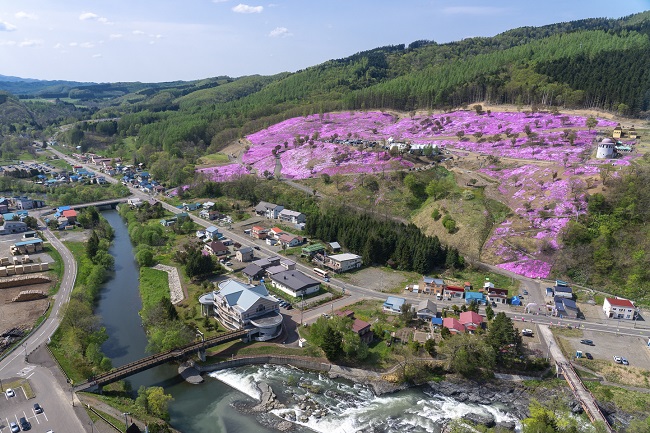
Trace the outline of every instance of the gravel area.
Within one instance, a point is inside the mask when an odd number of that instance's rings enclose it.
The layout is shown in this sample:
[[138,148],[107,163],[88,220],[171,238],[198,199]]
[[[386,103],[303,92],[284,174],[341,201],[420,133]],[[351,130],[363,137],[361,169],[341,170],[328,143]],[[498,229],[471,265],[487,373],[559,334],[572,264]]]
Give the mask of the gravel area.
[[172,304],[176,304],[184,300],[184,292],[181,283],[177,268],[165,265],[159,264],[153,267],[153,269],[161,270],[168,273],[168,277],[170,292],[170,297]]

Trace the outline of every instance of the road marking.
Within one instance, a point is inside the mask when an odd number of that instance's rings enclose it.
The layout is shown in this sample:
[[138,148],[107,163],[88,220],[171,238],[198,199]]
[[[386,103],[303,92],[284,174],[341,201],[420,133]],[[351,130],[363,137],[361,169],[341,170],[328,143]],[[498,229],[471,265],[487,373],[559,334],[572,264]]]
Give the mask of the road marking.
[[25,378],[27,379],[31,378],[31,376],[35,373],[30,373],[32,374],[28,374],[30,375]]

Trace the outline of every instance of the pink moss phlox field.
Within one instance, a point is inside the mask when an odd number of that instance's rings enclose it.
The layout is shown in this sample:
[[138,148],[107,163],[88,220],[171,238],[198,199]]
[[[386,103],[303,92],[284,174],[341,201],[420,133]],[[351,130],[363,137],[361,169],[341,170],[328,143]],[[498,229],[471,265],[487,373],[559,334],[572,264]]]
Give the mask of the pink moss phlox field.
[[519,275],[522,275],[529,278],[546,278],[549,276],[552,266],[550,263],[535,259],[524,259],[518,261],[503,263],[496,266]]
[[196,171],[206,175],[209,180],[217,182],[222,182],[229,181],[242,176],[249,173],[247,169],[241,165],[236,163],[225,165],[219,166],[199,169]]

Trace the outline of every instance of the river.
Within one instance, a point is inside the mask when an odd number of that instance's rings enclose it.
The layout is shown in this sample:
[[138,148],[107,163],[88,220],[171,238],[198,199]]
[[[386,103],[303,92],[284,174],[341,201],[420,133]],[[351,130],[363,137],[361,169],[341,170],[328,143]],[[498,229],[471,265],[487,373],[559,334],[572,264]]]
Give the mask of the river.
[[[462,403],[439,394],[432,388],[427,386],[377,397],[368,387],[343,380],[334,380],[320,374],[302,371],[286,366],[254,366],[211,373],[203,385],[191,385],[181,380],[174,365],[163,365],[132,376],[129,380],[135,391],[141,386],[162,386],[174,399],[170,405],[171,426],[185,433],[269,433],[278,431],[269,426],[277,420],[277,416],[297,416],[295,432],[349,433],[359,431],[390,432],[436,432],[445,420],[457,418],[467,413],[477,413],[492,417],[497,421],[515,421],[514,417],[497,406]],[[115,238],[109,252],[115,259],[115,271],[102,290],[96,311],[107,330],[109,338],[101,348],[112,361],[114,366],[120,366],[145,356],[147,341],[138,313],[141,308],[138,286],[138,272],[126,226],[116,211],[104,211],[103,215],[114,229]],[[259,394],[254,382],[267,381],[287,408],[261,414],[247,414],[234,409],[232,404],[252,406]],[[312,417],[306,422],[299,421],[305,398],[325,413],[320,419]],[[305,384],[309,384],[311,391],[307,391]]]

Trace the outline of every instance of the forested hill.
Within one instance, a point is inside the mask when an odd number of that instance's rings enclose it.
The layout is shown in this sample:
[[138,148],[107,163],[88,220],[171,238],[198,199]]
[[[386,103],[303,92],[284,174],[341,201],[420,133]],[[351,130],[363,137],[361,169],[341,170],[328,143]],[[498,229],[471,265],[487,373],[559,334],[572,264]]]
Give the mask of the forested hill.
[[[84,108],[83,115],[97,118],[120,117],[112,143],[110,139],[96,141],[113,146],[113,152],[120,153],[115,145],[119,137],[138,136],[137,157],[154,161],[163,156],[177,166],[187,166],[185,170],[168,169],[165,173],[182,172],[186,178],[192,177],[191,165],[202,155],[220,150],[232,140],[289,117],[328,111],[358,109],[394,109],[408,111],[419,109],[455,108],[481,101],[566,108],[597,108],[639,117],[650,117],[650,11],[618,19],[594,18],[539,27],[517,28],[492,37],[471,38],[444,44],[423,40],[409,44],[382,47],[327,62],[292,73],[283,73],[272,76],[218,77],[191,82],[90,84],[52,87],[20,97],[56,97]],[[40,116],[45,119],[58,119],[62,116]],[[37,103],[24,99],[28,108]],[[174,183],[188,180],[174,176]],[[38,122],[39,127],[47,127],[49,123]],[[53,110],[63,107],[52,104]]]

